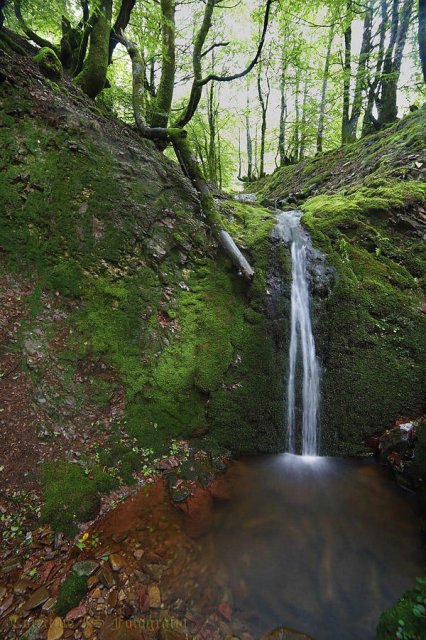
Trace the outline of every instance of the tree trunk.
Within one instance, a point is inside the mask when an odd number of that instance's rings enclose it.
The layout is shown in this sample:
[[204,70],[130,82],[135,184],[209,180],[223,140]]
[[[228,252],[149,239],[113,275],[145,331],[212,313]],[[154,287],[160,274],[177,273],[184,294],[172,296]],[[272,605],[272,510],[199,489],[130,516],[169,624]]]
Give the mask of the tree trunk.
[[308,82],[306,79],[304,83],[303,96],[302,110],[301,129],[300,143],[299,158],[299,162],[305,158],[306,140],[306,124],[307,114],[306,112],[307,108],[308,86]]
[[175,80],[176,57],[175,48],[175,0],[161,0],[162,20],[162,43],[163,49],[161,77],[155,102],[155,107],[151,122],[151,126],[155,128],[159,127],[163,128],[168,126],[172,104]]
[[334,24],[332,24],[330,28],[327,50],[325,63],[323,75],[322,90],[321,94],[320,111],[317,134],[317,141],[316,145],[317,153],[321,153],[323,149],[323,138],[325,118],[326,103],[327,89],[328,85],[331,51],[334,38]]
[[[404,0],[400,15],[393,16],[393,25],[391,38],[394,38],[395,45],[390,52],[386,54],[381,83],[381,92],[379,106],[378,124],[380,129],[384,125],[395,121],[398,113],[397,104],[397,88],[400,75],[403,52],[405,45],[411,16],[414,5],[414,0]],[[395,1],[397,11],[399,7],[397,0]],[[396,30],[396,36],[393,35]]]
[[426,84],[426,0],[419,0],[418,13],[418,20],[419,24],[418,29],[418,35],[419,53],[421,64],[424,81]]
[[259,63],[258,70],[257,85],[259,102],[261,109],[261,130],[260,147],[259,170],[259,177],[264,177],[265,173],[265,150],[266,142],[267,120],[267,114],[269,103],[270,89],[270,85],[267,68],[265,75],[267,86],[267,90],[265,95],[263,94],[262,81],[262,65]]
[[109,43],[111,27],[112,11],[112,0],[102,0],[97,11],[96,17],[90,37],[90,48],[82,70],[75,79],[75,83],[90,97],[94,99],[101,92],[105,85],[109,59]]
[[250,108],[249,89],[249,85],[247,82],[247,89],[246,112],[245,116],[246,122],[246,135],[247,157],[247,177],[248,181],[253,181],[253,146],[250,128]]
[[350,21],[345,30],[344,35],[345,50],[343,68],[343,97],[342,120],[341,138],[343,144],[347,143],[350,139],[349,120],[350,98],[351,76],[351,58],[352,36],[352,27],[351,4],[350,0],[347,4],[347,14],[346,19]]
[[278,146],[280,162],[280,166],[284,166],[287,160],[286,155],[286,125],[287,113],[286,90],[286,66],[284,56],[282,58],[282,63],[280,83],[280,112],[279,135],[279,141]]
[[358,124],[361,113],[363,98],[363,91],[366,80],[367,65],[369,60],[370,54],[372,47],[372,34],[373,10],[374,0],[369,0],[364,18],[363,31],[363,36],[358,63],[355,84],[353,100],[352,104],[351,115],[347,124],[347,137],[346,142],[352,142],[356,141]]
[[381,20],[379,30],[379,41],[377,57],[375,68],[375,75],[373,81],[369,81],[369,88],[367,96],[367,103],[365,109],[362,127],[362,137],[371,133],[377,128],[377,121],[373,116],[373,108],[378,102],[378,97],[377,93],[380,82],[385,51],[385,44],[387,27],[388,13],[388,5],[387,0],[381,0]]

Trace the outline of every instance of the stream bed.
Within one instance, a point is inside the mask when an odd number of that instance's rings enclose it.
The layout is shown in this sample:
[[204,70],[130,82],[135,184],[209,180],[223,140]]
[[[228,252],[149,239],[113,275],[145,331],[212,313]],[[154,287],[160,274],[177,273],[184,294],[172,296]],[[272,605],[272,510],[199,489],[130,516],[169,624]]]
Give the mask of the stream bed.
[[426,558],[421,545],[420,524],[413,499],[393,483],[388,472],[371,459],[307,458],[285,454],[248,459],[237,462],[232,471],[232,500],[215,505],[213,528],[199,541],[200,564],[208,568],[208,574],[228,587],[234,612],[243,618],[251,632],[257,637],[277,626],[284,625],[310,634],[317,640],[373,640],[380,613],[396,601],[406,589],[414,586],[416,576],[421,575]]

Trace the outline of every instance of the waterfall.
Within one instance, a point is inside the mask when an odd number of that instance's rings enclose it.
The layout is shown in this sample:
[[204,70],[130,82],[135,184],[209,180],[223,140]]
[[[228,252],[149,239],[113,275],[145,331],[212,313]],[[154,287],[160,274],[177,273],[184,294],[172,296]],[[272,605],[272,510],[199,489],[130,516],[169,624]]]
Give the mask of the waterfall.
[[302,455],[311,456],[317,456],[319,451],[318,433],[319,387],[320,370],[316,355],[310,312],[310,298],[307,271],[307,251],[309,247],[309,237],[303,228],[300,221],[303,212],[295,211],[279,213],[275,235],[291,245],[292,274],[291,297],[291,331],[289,353],[289,363],[287,397],[287,437],[286,448],[289,453],[296,453],[296,439],[297,427],[296,412],[297,390],[297,376],[300,363],[303,374],[301,393],[302,399]]

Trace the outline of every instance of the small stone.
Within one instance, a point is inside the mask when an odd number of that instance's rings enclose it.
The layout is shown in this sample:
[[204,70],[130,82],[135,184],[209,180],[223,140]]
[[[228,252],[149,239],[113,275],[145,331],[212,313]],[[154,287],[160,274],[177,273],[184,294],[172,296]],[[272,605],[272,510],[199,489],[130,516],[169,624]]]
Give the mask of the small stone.
[[13,590],[15,594],[20,595],[24,595],[34,584],[32,581],[27,578],[24,577],[19,580],[14,586]]
[[121,532],[123,533],[117,533],[112,536],[112,540],[116,543],[118,543],[118,544],[124,541],[127,537],[127,533]]
[[72,609],[67,613],[65,618],[66,622],[72,622],[77,620],[83,617],[87,614],[87,610],[85,606],[83,604],[79,606]]
[[113,571],[118,572],[121,570],[125,563],[124,559],[123,558],[120,554],[111,554],[109,558],[110,563]]
[[44,625],[44,621],[41,619],[39,619],[34,621],[30,628],[21,636],[21,640],[40,640],[41,636],[42,629]]
[[81,576],[85,576],[89,577],[99,568],[99,564],[93,561],[89,560],[85,560],[77,562],[73,565],[73,570],[77,575]]
[[138,549],[136,550],[135,550],[134,554],[133,554],[136,560],[140,561],[144,554],[144,550],[142,549]]
[[96,576],[90,576],[87,580],[87,584],[89,590],[99,582],[99,578]]
[[45,602],[50,598],[50,594],[45,587],[41,587],[35,592],[32,595],[26,603],[25,602],[24,608],[27,610],[31,610],[36,608],[41,605]]
[[99,577],[101,581],[106,587],[110,588],[114,586],[115,584],[115,579],[112,572],[111,567],[108,563],[105,562],[102,566],[101,570],[99,574]]
[[149,585],[148,588],[148,592],[149,604],[150,608],[160,608],[161,606],[161,593],[159,587],[155,585]]
[[108,596],[107,601],[108,605],[113,608],[115,608],[117,604],[118,599],[118,595],[116,591],[111,591]]
[[59,640],[63,637],[64,629],[62,620],[60,617],[56,617],[51,624],[48,631],[47,640]]
[[49,613],[54,610],[57,600],[54,598],[50,598],[43,604],[42,609],[42,610],[47,612]]
[[93,636],[94,632],[94,628],[90,621],[88,621],[83,631],[83,635],[85,639],[86,640],[90,640]]
[[1,572],[6,574],[11,572],[20,567],[20,561],[15,558],[11,558],[5,562],[1,567]]

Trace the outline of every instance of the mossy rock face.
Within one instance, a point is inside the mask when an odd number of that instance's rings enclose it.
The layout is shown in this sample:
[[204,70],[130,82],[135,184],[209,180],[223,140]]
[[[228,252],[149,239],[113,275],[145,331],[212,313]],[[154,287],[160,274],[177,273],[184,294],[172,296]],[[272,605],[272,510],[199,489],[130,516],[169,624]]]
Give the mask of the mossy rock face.
[[300,207],[304,213],[302,221],[310,233],[315,246],[321,250],[337,276],[330,296],[313,301],[313,321],[318,353],[322,369],[322,397],[321,412],[323,453],[342,455],[364,454],[364,438],[387,429],[398,416],[413,417],[424,411],[424,388],[426,353],[425,316],[419,311],[424,297],[425,269],[424,226],[422,215],[426,201],[423,153],[426,117],[423,109],[386,130],[336,151],[323,154],[296,166],[283,168],[254,186],[262,197],[271,199],[302,191],[306,181],[311,182],[318,173],[322,179],[315,186],[318,193],[306,199]]
[[38,65],[40,70],[44,76],[51,80],[60,81],[63,79],[63,70],[61,62],[54,51],[48,47],[42,47],[33,59]]
[[[141,447],[165,449],[172,438],[196,438],[203,445],[247,452],[274,451],[282,448],[282,395],[286,324],[268,315],[267,275],[274,255],[270,239],[275,216],[261,207],[222,202],[222,222],[247,254],[256,269],[256,278],[250,285],[240,278],[213,238],[201,214],[197,195],[176,164],[159,154],[152,143],[136,138],[131,128],[92,111],[90,105],[63,87],[42,86],[30,80],[31,93],[25,83],[5,86],[0,119],[6,126],[0,127],[3,169],[0,179],[5,215],[0,218],[1,259],[7,269],[31,274],[40,290],[49,289],[70,302],[67,317],[70,331],[64,354],[71,353],[83,364],[86,358],[102,359],[124,387],[126,428]],[[77,495],[83,504],[96,503],[102,488],[75,465],[53,469],[47,466],[43,472],[46,502],[44,518],[71,532],[80,514]],[[125,481],[130,481],[138,463],[127,453],[120,470]],[[280,256],[276,270],[285,272],[289,265]],[[67,488],[62,497],[54,488],[61,483]],[[50,90],[49,108],[46,110],[46,92]]]

